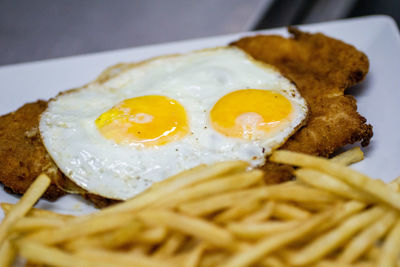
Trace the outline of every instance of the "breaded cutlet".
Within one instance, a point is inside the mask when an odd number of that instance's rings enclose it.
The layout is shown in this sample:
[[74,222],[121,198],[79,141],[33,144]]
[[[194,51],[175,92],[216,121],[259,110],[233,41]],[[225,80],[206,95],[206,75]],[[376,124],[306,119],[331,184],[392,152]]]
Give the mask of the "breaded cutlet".
[[[311,34],[302,32],[293,28],[289,28],[294,37],[288,38],[273,35],[257,36],[244,38],[231,44],[241,48],[258,60],[274,65],[289,79],[297,85],[299,91],[309,104],[310,112],[308,123],[289,139],[281,148],[327,157],[344,145],[361,141],[361,145],[368,145],[369,141],[372,136],[372,126],[365,123],[365,118],[358,114],[355,98],[349,95],[344,95],[344,91],[362,80],[368,72],[368,58],[352,46],[340,41],[321,34]],[[54,164],[44,147],[37,130],[40,115],[48,105],[44,100],[26,105],[14,112],[0,117],[0,159],[7,162],[7,167],[0,170],[0,181],[14,193],[23,193],[27,187],[41,171],[50,172],[51,176],[62,181],[64,177]],[[274,164],[267,161],[263,167],[267,172],[267,181],[271,183],[277,183],[291,178],[292,166]],[[105,81],[130,67],[132,64],[119,64],[109,68],[100,75],[97,81]],[[88,193],[83,195],[100,207],[114,202]],[[45,196],[54,198],[63,194],[52,185]]]
[[[62,174],[47,152],[42,142],[38,128],[39,118],[40,114],[47,108],[47,102],[40,100],[34,103],[30,103],[26,104],[14,112],[4,115],[0,117],[0,157],[1,161],[0,174],[0,181],[4,186],[5,190],[12,193],[23,194],[38,175],[44,172],[51,177],[53,181],[60,178]],[[66,194],[56,186],[53,182],[43,196],[50,200],[55,200],[59,197]]]
[[[306,100],[309,106],[309,117],[306,126],[297,131],[281,148],[288,150],[327,157],[343,146],[360,141],[362,146],[368,145],[373,134],[371,125],[366,123],[366,119],[357,112],[356,100],[353,96],[345,94],[345,90],[363,80],[369,70],[369,62],[366,55],[352,46],[341,41],[326,36],[320,33],[312,34],[300,31],[296,28],[289,27],[289,31],[293,36],[289,38],[275,35],[262,35],[243,38],[231,44],[244,50],[256,59],[275,66],[290,80],[295,83],[300,93]],[[268,179],[273,182],[277,182],[290,179],[291,167],[271,163],[267,163],[264,167],[269,175]]]

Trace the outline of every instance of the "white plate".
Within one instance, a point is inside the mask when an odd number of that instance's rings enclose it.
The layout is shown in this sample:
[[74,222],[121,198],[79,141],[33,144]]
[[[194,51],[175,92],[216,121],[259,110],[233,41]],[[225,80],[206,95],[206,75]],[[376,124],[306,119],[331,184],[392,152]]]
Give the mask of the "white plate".
[[[365,149],[366,159],[353,167],[373,177],[389,181],[400,175],[400,36],[397,26],[391,18],[384,16],[371,16],[367,17],[300,26],[300,29],[312,32],[322,32],[327,35],[340,39],[355,46],[368,55],[370,62],[370,72],[363,83],[350,90],[357,98],[359,111],[374,127],[374,136],[370,145]],[[2,84],[0,94],[0,114],[7,113],[16,109],[24,103],[34,101],[40,98],[47,99],[55,95],[60,91],[80,86],[95,78],[104,68],[119,62],[137,61],[162,54],[179,53],[210,47],[225,45],[243,36],[258,34],[276,34],[287,35],[285,28],[244,33],[142,47],[44,61],[0,67],[0,80]],[[38,206],[62,212],[79,214],[93,210],[92,206],[77,196],[67,196],[54,203],[41,200]],[[18,198],[0,190],[0,202],[16,202]]]

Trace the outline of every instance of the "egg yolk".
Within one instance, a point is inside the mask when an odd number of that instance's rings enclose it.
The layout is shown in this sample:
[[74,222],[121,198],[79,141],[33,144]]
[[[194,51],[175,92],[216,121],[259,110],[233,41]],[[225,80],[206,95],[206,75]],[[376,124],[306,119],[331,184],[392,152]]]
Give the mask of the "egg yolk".
[[232,92],[224,96],[215,104],[210,113],[210,120],[214,129],[226,136],[250,140],[268,137],[272,133],[280,129],[289,123],[290,116],[292,112],[292,104],[286,97],[273,91],[256,89],[245,89]]
[[109,110],[100,115],[95,122],[98,129],[102,135],[106,138],[113,140],[117,143],[130,144],[141,144],[145,146],[160,146],[180,139],[188,133],[189,129],[187,117],[185,110],[181,104],[175,100],[165,96],[153,95],[148,95],[127,99],[121,102]]

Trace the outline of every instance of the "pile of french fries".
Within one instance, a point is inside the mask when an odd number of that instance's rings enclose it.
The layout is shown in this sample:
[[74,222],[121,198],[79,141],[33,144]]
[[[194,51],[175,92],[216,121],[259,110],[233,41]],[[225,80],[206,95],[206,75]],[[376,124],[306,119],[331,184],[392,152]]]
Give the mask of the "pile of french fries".
[[264,183],[262,170],[250,170],[248,164],[243,162],[223,162],[208,166],[199,166],[158,183],[134,198],[88,215],[78,216],[64,215],[32,207],[50,184],[50,179],[44,175],[40,175],[17,204],[2,203],[1,207],[6,215],[0,227],[0,266],[11,266],[17,256],[37,266],[181,266],[185,267],[204,266],[224,266],[228,267],[257,266],[399,266],[400,238],[400,196],[398,179],[388,184],[370,178],[345,166],[363,159],[363,153],[357,148],[343,153],[330,160],[287,151],[277,151],[270,157],[271,161],[298,166],[295,172],[296,180],[270,186]]

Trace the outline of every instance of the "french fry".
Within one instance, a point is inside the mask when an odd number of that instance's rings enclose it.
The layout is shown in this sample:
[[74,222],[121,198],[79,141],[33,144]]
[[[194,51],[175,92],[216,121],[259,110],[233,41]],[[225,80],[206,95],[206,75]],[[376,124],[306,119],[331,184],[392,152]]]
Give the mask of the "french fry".
[[227,173],[237,170],[244,170],[249,164],[242,161],[228,161],[215,164],[212,166],[200,166],[179,174],[171,178],[154,185],[148,190],[125,202],[103,209],[103,214],[120,212],[137,211],[156,202],[156,201],[181,189],[200,182],[209,180]]
[[185,239],[184,235],[180,233],[173,233],[154,253],[154,257],[159,258],[167,258],[176,252],[183,243]]
[[277,257],[273,256],[269,256],[259,261],[258,263],[260,266],[271,267],[283,267],[287,266],[285,264],[282,260]]
[[279,185],[274,185],[228,193],[223,194],[207,198],[200,200],[182,204],[178,206],[178,210],[194,216],[202,216],[207,215],[225,208],[231,207],[235,203],[244,201],[269,199],[274,200],[294,201],[303,202],[332,202],[337,201],[337,197],[323,191],[298,185],[293,185],[277,184]]
[[135,237],[132,241],[145,244],[155,244],[159,243],[164,240],[167,235],[168,232],[166,228],[162,226],[158,226],[151,229],[148,229],[141,232]]
[[266,220],[272,215],[274,207],[275,207],[276,203],[274,201],[270,201],[262,207],[262,208],[255,212],[251,214],[250,214],[244,218],[243,218],[242,222],[246,223],[250,223],[259,222],[265,220]]
[[111,233],[107,235],[103,235],[101,242],[102,243],[104,247],[111,248],[120,247],[124,245],[129,244],[140,232],[143,228],[143,224],[137,220],[134,219],[127,224],[117,229]]
[[367,206],[365,203],[363,203],[356,201],[348,201],[348,202],[336,208],[336,211],[332,216],[330,220],[318,226],[315,230],[315,234],[317,235],[322,232],[326,230],[339,224],[349,217],[358,213],[362,210]]
[[277,250],[291,242],[296,240],[304,235],[306,235],[311,231],[319,224],[323,221],[328,219],[331,215],[331,211],[323,213],[311,217],[308,219],[298,227],[289,231],[278,233],[272,236],[263,239],[250,248],[244,251],[239,252],[232,257],[225,263],[221,266],[238,267],[247,266],[252,264],[258,261],[263,257],[267,255],[273,251]]
[[217,266],[222,262],[223,262],[228,258],[228,254],[226,252],[216,251],[215,252],[211,251],[211,252],[204,255],[200,262],[200,266],[203,267],[212,267]]
[[382,247],[382,248],[378,262],[377,266],[384,267],[396,266],[396,263],[398,267],[399,266],[398,259],[400,251],[399,249],[400,247],[400,220],[398,219],[395,225],[387,237]]
[[[27,212],[26,216],[33,217],[47,218],[64,219],[69,219],[74,218],[77,216],[61,214],[51,211],[42,209],[32,208]],[[17,204],[7,203],[0,203],[0,205],[6,215],[7,213],[8,215],[9,211]]]
[[303,183],[308,184],[314,187],[319,188],[346,198],[356,200],[363,201],[367,203],[375,202],[375,200],[370,194],[360,191],[344,182],[324,173],[310,169],[303,168],[295,171],[296,178]]
[[[220,162],[209,165],[202,164],[193,168],[179,173],[160,182],[156,183],[156,187],[166,186],[173,183],[177,183],[177,181],[181,181],[181,182],[186,184],[185,180],[191,180],[188,185],[192,185],[198,182],[205,181],[210,179],[214,179],[222,176],[223,175],[228,175],[232,173],[236,173],[244,171],[249,165],[246,161],[226,161],[224,162]],[[202,173],[203,178],[198,177]]]
[[312,263],[320,259],[352,237],[353,235],[364,227],[377,220],[381,216],[385,213],[385,209],[381,207],[374,207],[374,208],[352,216],[345,221],[335,229],[323,235],[318,237],[289,258],[289,262],[293,265],[304,265]]
[[[153,228],[152,228],[141,231],[135,235],[131,236],[130,242],[133,243],[147,245],[152,245],[157,244],[163,241],[167,234],[167,228],[158,226]],[[113,232],[108,233],[101,235],[96,235],[88,237],[87,236],[74,239],[68,242],[64,243],[65,248],[70,251],[76,251],[83,247],[87,247],[96,248],[106,247],[104,240],[115,233]]]
[[331,157],[331,161],[339,164],[346,165],[350,165],[357,162],[361,161],[364,157],[364,153],[362,151],[359,147],[354,147],[332,158]]
[[63,251],[59,249],[53,247],[47,246],[33,242],[23,241],[18,242],[19,253],[26,259],[34,263],[43,264],[54,266],[69,267],[80,266],[97,267],[95,266],[104,267],[119,266],[117,265],[113,265],[109,263],[84,259],[75,255],[70,254]]
[[11,243],[11,239],[14,237],[9,237],[2,243],[4,244],[0,244],[0,266],[12,266],[15,258],[16,256],[16,251],[14,247]]
[[139,217],[143,220],[152,223],[159,223],[168,227],[169,228],[185,233],[198,238],[213,245],[220,247],[231,248],[235,244],[234,239],[231,233],[224,229],[204,220],[197,218],[191,217],[166,210],[158,210],[150,210],[139,213]]
[[194,267],[198,266],[201,258],[202,252],[203,254],[206,246],[204,244],[200,244],[190,252],[186,254],[188,254],[185,258],[185,260],[183,264],[183,267]]
[[277,218],[285,220],[294,220],[305,219],[311,216],[311,213],[303,209],[287,203],[282,202],[284,203],[277,203],[274,208],[273,210],[273,214],[272,215]]
[[15,223],[27,213],[38,200],[46,190],[50,184],[51,180],[46,174],[41,174],[36,179],[31,185],[26,192],[21,198],[19,202],[13,207],[5,217],[0,225],[0,245],[3,243],[7,236],[11,227]]
[[310,168],[325,172],[328,174],[338,178],[347,183],[374,196],[381,201],[399,210],[400,210],[400,195],[390,189],[390,187],[385,184],[383,184],[377,180],[374,180],[363,174],[339,164],[329,161],[329,160],[312,156],[288,151],[279,150],[274,152],[270,158],[271,161],[281,163],[290,164],[303,167]]
[[53,228],[60,227],[64,225],[65,225],[65,220],[53,217],[48,218],[46,217],[25,217],[18,220],[15,224],[11,229],[11,231],[20,232],[27,232],[31,231],[40,230],[44,228]]
[[218,223],[224,223],[228,221],[237,219],[246,215],[258,209],[261,204],[260,201],[251,199],[251,200],[240,203],[235,206],[228,209],[214,217],[214,221]]
[[313,266],[318,267],[339,267],[337,266],[344,267],[376,267],[373,263],[369,262],[362,262],[355,264],[348,264],[336,261],[330,260],[323,260],[319,262],[313,265]]
[[396,192],[400,192],[400,176],[396,178],[387,185],[392,188],[392,190]]
[[145,256],[147,256],[153,248],[153,246],[148,244],[138,244],[131,248],[130,253],[131,254]]
[[27,236],[27,238],[42,244],[52,245],[71,240],[75,238],[98,233],[103,232],[120,227],[125,225],[137,215],[130,213],[124,213],[122,214],[118,214],[118,216],[110,216],[107,214],[102,214],[102,216],[97,216],[89,220],[85,216],[85,220],[78,220],[75,222],[70,221],[62,227],[54,229],[44,230]]
[[154,267],[164,266],[169,267],[173,267],[173,264],[167,260],[160,260],[147,256],[143,254],[135,253],[131,253],[128,255],[125,253],[112,251],[108,250],[98,249],[82,249],[75,254],[83,259],[90,261],[107,263],[114,264],[117,266]]
[[397,215],[395,211],[389,211],[380,219],[368,227],[362,232],[351,240],[345,247],[342,254],[338,258],[339,261],[347,263],[352,263],[357,259],[385,234],[395,222]]
[[173,207],[180,203],[189,201],[205,197],[212,195],[240,189],[248,187],[257,183],[263,178],[263,172],[259,170],[254,170],[249,172],[232,174],[222,177],[221,178],[200,183],[179,192],[177,192],[164,201],[163,202],[155,203],[153,207]]
[[248,239],[256,239],[280,232],[287,231],[294,228],[298,227],[303,221],[288,221],[284,222],[270,221],[271,222],[257,223],[231,223],[227,225],[228,229],[237,236],[241,238]]

